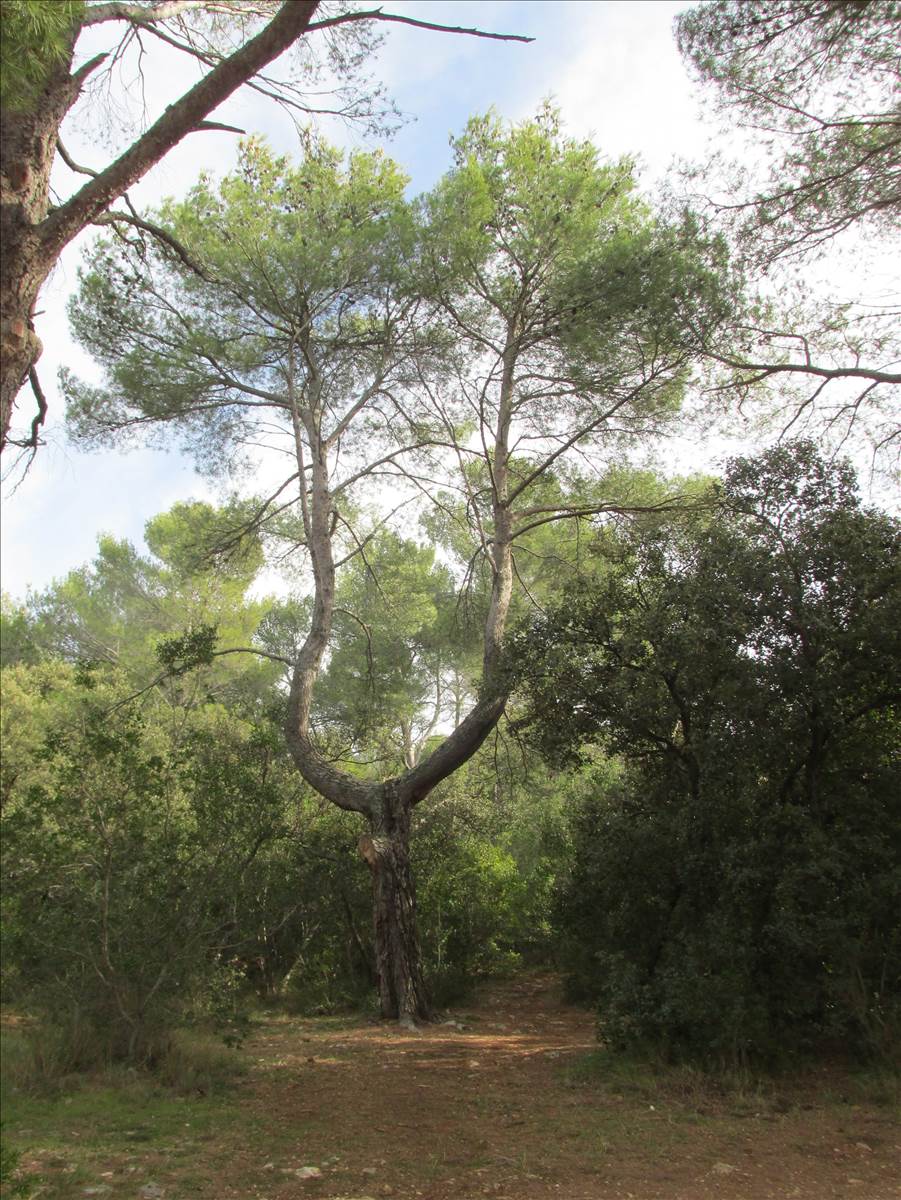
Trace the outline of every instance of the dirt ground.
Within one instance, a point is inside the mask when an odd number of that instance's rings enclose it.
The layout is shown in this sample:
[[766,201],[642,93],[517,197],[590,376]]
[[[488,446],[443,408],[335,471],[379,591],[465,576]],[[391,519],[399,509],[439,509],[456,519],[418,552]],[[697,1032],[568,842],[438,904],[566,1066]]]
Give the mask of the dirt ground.
[[229,1102],[230,1119],[190,1147],[161,1149],[135,1167],[108,1160],[101,1191],[80,1186],[72,1195],[132,1196],[149,1200],[246,1198],[252,1200],[483,1200],[762,1200],[901,1199],[901,1129],[891,1104],[859,1103],[835,1090],[836,1076],[793,1081],[789,1091],[719,1091],[693,1077],[610,1074],[597,1050],[592,1015],[561,1003],[558,983],[552,977],[529,977],[491,986],[477,1004],[417,1033],[366,1020],[271,1018],[246,1046],[254,1065]]
[[[597,1049],[592,1015],[562,1004],[556,980],[543,976],[491,987],[477,1008],[454,1016],[457,1024],[432,1026],[414,1034],[372,1023],[334,1032],[308,1021],[298,1042],[298,1025],[270,1028],[254,1043],[259,1065],[247,1084],[243,1103],[260,1142],[252,1136],[231,1168],[241,1174],[242,1184],[220,1175],[217,1195],[283,1198],[468,1200],[488,1196],[517,1200],[761,1200],[765,1198],[895,1200],[901,1197],[901,1129],[892,1108],[819,1100],[813,1083],[793,1097],[675,1095],[605,1081],[583,1071],[586,1054]],[[262,1163],[260,1152],[273,1135],[282,1150]],[[323,1171],[321,1177],[302,1179],[295,1173],[311,1166]]]

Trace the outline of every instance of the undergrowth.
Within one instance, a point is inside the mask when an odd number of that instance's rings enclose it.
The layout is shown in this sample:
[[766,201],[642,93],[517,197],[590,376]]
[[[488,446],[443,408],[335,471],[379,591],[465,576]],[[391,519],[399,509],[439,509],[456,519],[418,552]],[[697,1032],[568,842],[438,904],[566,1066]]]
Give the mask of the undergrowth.
[[755,1071],[747,1068],[712,1070],[689,1064],[672,1064],[650,1057],[642,1057],[600,1047],[567,1066],[563,1077],[567,1087],[587,1087],[647,1102],[672,1103],[701,1114],[728,1112],[734,1115],[756,1115],[788,1112],[800,1108],[811,1108],[811,1097],[816,1096],[817,1106],[864,1104],[901,1107],[901,1073],[888,1068],[852,1069],[841,1063],[812,1064],[801,1070],[794,1062],[790,1071]]

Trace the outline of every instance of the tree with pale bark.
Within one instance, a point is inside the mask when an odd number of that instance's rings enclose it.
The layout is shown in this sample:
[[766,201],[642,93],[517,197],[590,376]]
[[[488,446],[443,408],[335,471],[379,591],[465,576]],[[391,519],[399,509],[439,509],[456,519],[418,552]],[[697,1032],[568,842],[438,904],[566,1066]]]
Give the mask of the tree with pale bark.
[[[208,119],[240,87],[249,86],[307,121],[327,110],[353,121],[377,122],[386,110],[381,93],[359,74],[378,41],[377,31],[392,22],[478,36],[524,41],[532,39],[440,25],[387,12],[313,0],[59,0],[4,0],[2,7],[2,133],[0,137],[0,233],[4,248],[0,278],[0,451],[8,444],[36,451],[48,404],[35,368],[43,348],[35,325],[39,292],[67,244],[88,225],[100,223],[148,229],[128,201],[126,191],[190,133],[235,129]],[[180,51],[193,68],[200,64],[203,76],[170,105],[111,162],[98,168],[76,164],[60,140],[62,127],[79,100],[103,79],[132,46],[143,57],[145,45],[158,42]],[[30,382],[37,408],[28,435],[10,434],[16,396]],[[56,202],[51,186],[51,171],[58,158],[81,183],[66,197]],[[108,50],[85,56],[79,48],[99,26],[116,30]],[[264,73],[291,46],[297,51],[289,81]],[[321,89],[329,73],[337,79],[330,101],[323,104]],[[110,208],[119,198],[125,201],[120,212]]]
[[[637,194],[630,162],[602,163],[594,146],[564,137],[554,111],[544,109],[536,120],[508,128],[493,116],[474,119],[453,146],[454,165],[429,196],[410,204],[399,168],[379,154],[341,154],[313,144],[296,167],[251,141],[238,171],[217,185],[204,178],[185,199],[153,215],[169,240],[116,239],[96,247],[71,309],[75,334],[107,371],[101,388],[67,378],[72,418],[80,436],[102,442],[144,429],[169,430],[219,472],[237,468],[263,444],[287,463],[283,481],[258,501],[243,525],[305,554],[312,580],[304,627],[280,649],[289,695],[286,738],[300,775],[325,799],[366,821],[359,849],[371,868],[377,974],[383,1015],[413,1022],[430,1013],[418,950],[409,842],[412,811],[474,754],[498,725],[507,699],[500,657],[512,602],[527,589],[529,545],[556,522],[571,533],[608,513],[677,502],[632,491],[622,467],[631,448],[655,438],[675,417],[693,365],[692,331],[708,333],[728,315],[732,288],[721,244],[702,239],[688,217],[676,227],[657,219]],[[317,705],[318,684],[340,650],[342,576],[355,563],[377,583],[380,532],[425,508],[467,558],[455,573],[461,608],[469,596],[482,628],[481,664],[472,672],[469,710],[444,717],[424,745],[387,773],[332,758],[327,705]]]

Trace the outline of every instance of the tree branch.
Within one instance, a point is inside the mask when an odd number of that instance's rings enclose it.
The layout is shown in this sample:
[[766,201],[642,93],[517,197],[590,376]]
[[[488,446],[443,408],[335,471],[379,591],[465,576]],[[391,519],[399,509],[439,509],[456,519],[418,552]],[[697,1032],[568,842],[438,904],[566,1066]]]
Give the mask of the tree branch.
[[[135,213],[125,213],[112,210],[98,214],[91,223],[98,226],[124,223],[149,234],[173,250],[186,267],[201,278],[210,281],[210,277],[204,266],[194,258],[183,244],[164,228],[139,216]],[[83,168],[84,173],[97,174]]]
[[901,385],[901,374],[881,371],[863,367],[847,367],[833,368],[819,367],[813,364],[773,363],[759,363],[749,362],[723,355],[708,350],[703,352],[705,357],[734,369],[755,373],[753,377],[745,382],[756,382],[777,374],[797,374],[808,375],[827,380],[848,379],[858,379],[871,381],[877,384]]
[[249,11],[255,15],[263,15],[266,10],[260,6],[253,6],[221,0],[217,3],[206,0],[163,0],[149,7],[143,4],[131,3],[126,0],[109,0],[109,2],[86,8],[81,24],[83,28],[114,20],[128,21],[133,24],[145,25],[168,20],[198,8],[232,14]]
[[279,662],[289,667],[293,667],[294,661],[284,656],[252,647],[233,647],[227,649],[215,650],[211,652],[211,656],[215,657],[238,653],[243,653],[256,655],[274,661]]
[[91,222],[118,196],[139,179],[174,146],[238,88],[306,32],[319,0],[287,0],[264,30],[208,73],[200,82],[166,110],[160,118],[118,159],[88,182],[69,200],[50,214],[38,228],[46,253],[56,255],[87,224]]
[[521,35],[493,33],[470,27],[457,27],[424,21],[395,14],[384,13],[382,8],[359,12],[347,13],[310,24],[309,28],[310,32],[339,25],[366,20],[398,23],[439,32],[443,32],[494,40],[532,43],[536,38]]

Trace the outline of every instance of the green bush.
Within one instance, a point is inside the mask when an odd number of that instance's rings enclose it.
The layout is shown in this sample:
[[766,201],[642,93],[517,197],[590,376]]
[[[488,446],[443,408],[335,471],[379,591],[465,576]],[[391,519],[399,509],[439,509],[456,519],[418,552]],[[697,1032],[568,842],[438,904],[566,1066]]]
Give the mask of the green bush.
[[235,933],[241,944],[240,957],[250,981],[263,1002],[281,1004],[298,1013],[333,1013],[364,1006],[374,986],[369,872],[356,847],[363,825],[356,816],[304,800],[295,807],[288,835],[272,843],[255,861],[246,876],[245,900]]
[[420,934],[429,987],[435,1004],[442,1005],[464,998],[478,978],[507,972],[519,964],[520,957],[516,950],[516,914],[520,885],[515,863],[508,853],[489,842],[469,837],[458,837],[436,861],[433,869],[421,879],[419,889]]
[[419,927],[426,973],[435,1003],[443,1005],[463,998],[480,978],[507,973],[526,961],[533,965],[547,963],[554,938],[551,922],[554,881],[567,851],[562,836],[563,789],[537,763],[517,762],[515,771],[500,775],[494,751],[482,753],[452,780],[446,782],[417,813],[411,852],[417,881]]
[[188,1019],[211,1020],[234,1033],[239,985],[230,948],[241,903],[244,874],[263,844],[274,837],[283,819],[283,799],[269,735],[211,706],[189,713],[118,707],[116,687],[86,678],[58,663],[12,670],[4,682],[4,719],[10,734],[4,764],[3,823],[5,990],[16,1003],[42,1020],[42,1041],[63,1073],[119,1061],[150,1065],[167,1052],[173,1029]]
[[897,761],[897,677],[901,670],[901,542],[895,521],[859,507],[849,469],[821,462],[809,445],[734,462],[718,494],[719,512],[665,525],[651,523],[615,545],[606,578],[572,591],[556,611],[519,635],[518,655],[537,740],[552,761],[565,762],[617,753],[628,766],[620,781],[589,769],[573,831],[573,865],[560,897],[559,914],[572,990],[598,1004],[603,1038],[619,1046],[649,1045],[670,1056],[735,1065],[834,1044],[883,1061],[901,1052],[901,797]]
[[602,1039],[621,1048],[643,1046],[670,1058],[689,1058],[729,1068],[832,1044],[883,1058],[897,1052],[900,1012],[901,942],[897,930],[898,868],[885,802],[851,791],[841,813],[813,814],[759,795],[719,799],[716,821],[661,782],[655,792],[646,772],[628,777],[621,788],[586,799],[573,821],[574,864],[558,904],[563,958],[573,998],[598,1004]]

